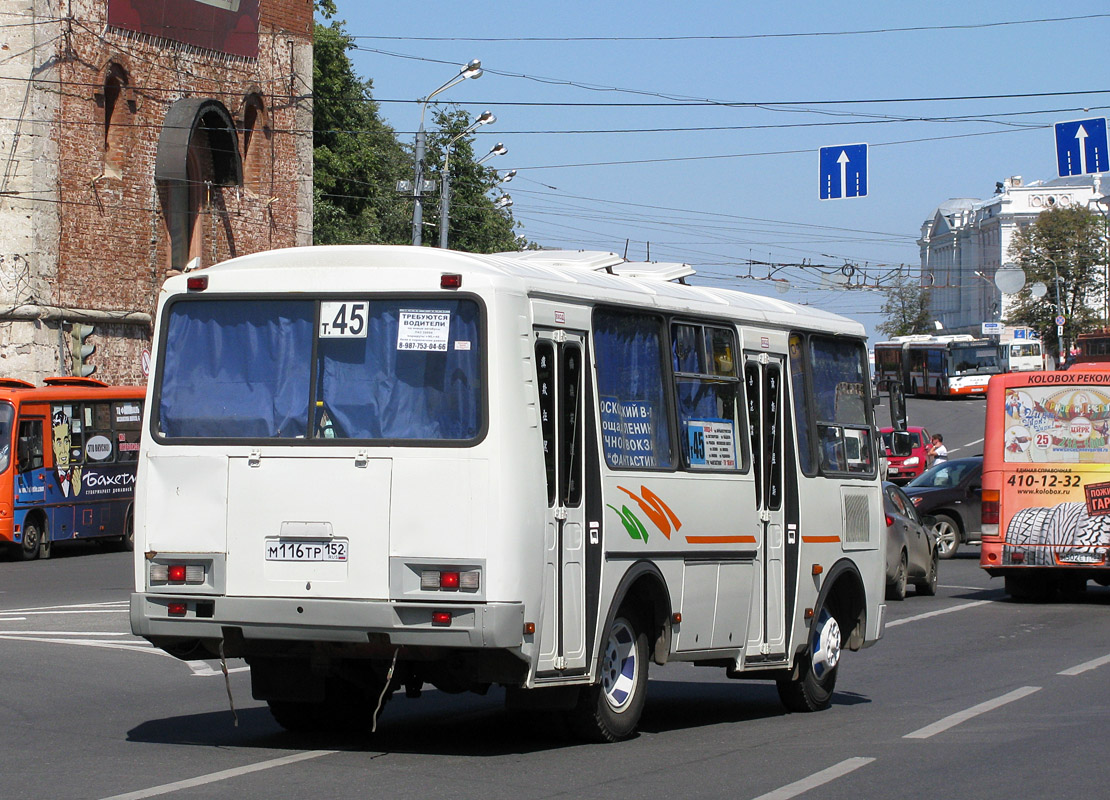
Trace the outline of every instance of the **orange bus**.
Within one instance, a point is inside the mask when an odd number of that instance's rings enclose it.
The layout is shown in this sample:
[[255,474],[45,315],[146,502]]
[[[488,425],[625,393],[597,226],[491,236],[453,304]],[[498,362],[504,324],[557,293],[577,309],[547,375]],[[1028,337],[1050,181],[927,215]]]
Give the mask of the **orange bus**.
[[0,546],[26,561],[50,556],[54,542],[96,538],[116,540],[125,550],[133,547],[133,497],[142,423],[145,387],[112,387],[91,378],[61,377],[46,379],[44,388],[16,379],[0,379]]
[[1065,371],[1013,373],[992,377],[988,387],[983,466],[981,566],[993,576],[1004,576],[1006,592],[1016,599],[1048,600],[1056,593],[1072,594],[1083,590],[1090,579],[1110,586],[1110,372],[1106,364],[1080,363]]

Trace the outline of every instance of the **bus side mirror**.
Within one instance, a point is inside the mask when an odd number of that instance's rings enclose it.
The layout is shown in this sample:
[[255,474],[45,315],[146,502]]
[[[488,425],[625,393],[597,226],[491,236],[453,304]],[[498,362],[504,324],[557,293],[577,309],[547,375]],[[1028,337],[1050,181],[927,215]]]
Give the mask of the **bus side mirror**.
[[901,383],[895,380],[889,380],[887,383],[888,394],[890,398],[890,411],[891,427],[896,431],[905,431],[907,427],[907,415],[904,391]]
[[907,431],[896,430],[891,433],[891,445],[890,450],[892,455],[902,457],[908,456],[912,454],[915,438],[914,434]]

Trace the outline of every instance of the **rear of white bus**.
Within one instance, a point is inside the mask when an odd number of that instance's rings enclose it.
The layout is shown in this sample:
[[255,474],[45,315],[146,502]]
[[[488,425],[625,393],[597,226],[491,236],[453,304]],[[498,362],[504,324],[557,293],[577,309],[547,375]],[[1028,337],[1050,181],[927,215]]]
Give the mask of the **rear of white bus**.
[[[433,270],[363,269],[365,289],[321,292],[321,273],[292,268],[241,270],[217,268],[170,280],[160,308],[148,429],[140,465],[132,628],[149,641],[182,658],[245,657],[251,665],[253,689],[286,728],[365,727],[389,692],[403,684],[416,693],[425,680],[447,690],[479,689],[492,681],[519,685],[528,674],[525,598],[539,593],[542,531],[542,462],[523,461],[536,447],[506,447],[506,437],[490,433],[489,396],[500,379],[489,374],[490,325],[486,301]],[[501,429],[526,427],[518,369],[515,395],[498,420]],[[499,478],[536,468],[538,479],[514,490]]]

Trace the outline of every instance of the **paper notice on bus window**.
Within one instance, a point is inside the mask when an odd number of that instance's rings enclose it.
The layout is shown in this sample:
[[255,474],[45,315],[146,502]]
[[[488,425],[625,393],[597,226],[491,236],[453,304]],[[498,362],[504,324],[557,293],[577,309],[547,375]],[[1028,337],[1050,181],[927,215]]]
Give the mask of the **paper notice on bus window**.
[[732,421],[715,419],[713,420],[691,420],[686,423],[688,449],[690,466],[708,469],[736,469],[736,462],[733,426]]
[[403,309],[399,311],[397,350],[410,351],[446,351],[448,347],[450,324],[450,312],[435,310],[407,310]]

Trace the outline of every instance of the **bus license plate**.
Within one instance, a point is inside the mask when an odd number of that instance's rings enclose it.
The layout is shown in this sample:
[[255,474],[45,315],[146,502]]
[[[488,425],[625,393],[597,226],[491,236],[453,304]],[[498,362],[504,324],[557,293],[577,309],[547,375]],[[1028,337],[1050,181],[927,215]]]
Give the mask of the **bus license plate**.
[[276,540],[272,539],[266,541],[266,550],[265,557],[267,561],[322,562],[343,562],[347,560],[347,542],[338,540],[324,541],[296,540]]

